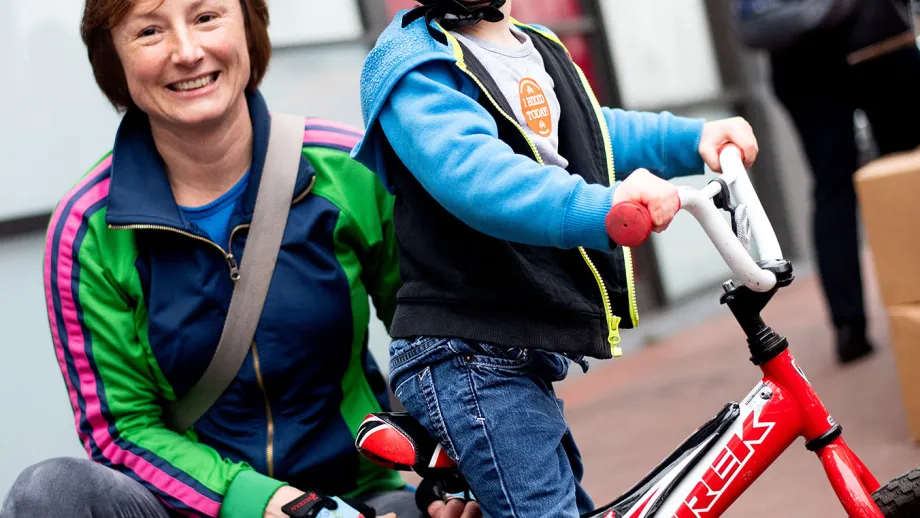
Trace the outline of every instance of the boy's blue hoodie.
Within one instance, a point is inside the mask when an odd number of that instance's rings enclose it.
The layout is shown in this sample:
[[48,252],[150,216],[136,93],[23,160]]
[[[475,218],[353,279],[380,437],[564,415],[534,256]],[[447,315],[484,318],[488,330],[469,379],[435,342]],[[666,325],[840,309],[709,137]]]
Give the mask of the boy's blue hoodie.
[[[480,88],[466,75],[457,71],[455,48],[443,45],[430,36],[422,18],[403,28],[400,24],[405,11],[397,15],[366,59],[361,78],[361,98],[366,134],[354,149],[351,156],[379,174],[388,190],[395,193],[395,186],[384,164],[384,138],[423,187],[448,211],[475,230],[500,239],[532,245],[565,248],[583,247],[610,252],[610,243],[604,224],[617,184],[610,187],[588,183],[576,173],[554,166],[543,166],[528,157],[515,153],[510,146],[499,139],[496,121],[479,102]],[[636,168],[645,168],[665,179],[703,173],[703,161],[697,151],[704,121],[674,116],[667,112],[659,114],[603,108],[603,114],[610,131],[616,179],[622,181]],[[545,27],[529,26],[541,32],[552,35]]]

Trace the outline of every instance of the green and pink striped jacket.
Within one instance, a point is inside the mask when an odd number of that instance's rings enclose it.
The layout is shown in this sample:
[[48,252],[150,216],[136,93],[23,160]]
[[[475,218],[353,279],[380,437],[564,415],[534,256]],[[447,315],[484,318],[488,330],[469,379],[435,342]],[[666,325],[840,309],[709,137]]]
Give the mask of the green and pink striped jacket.
[[245,261],[245,246],[268,140],[269,111],[259,92],[247,94],[255,136],[249,186],[233,210],[229,243],[216,243],[183,216],[173,196],[144,114],[130,110],[121,122],[113,149],[60,200],[49,225],[44,261],[44,279],[49,322],[56,354],[73,410],[77,434],[91,459],[123,472],[149,489],[167,506],[181,515],[260,518],[271,495],[284,483],[345,496],[405,486],[399,475],[366,462],[354,449],[355,432],[365,414],[387,408],[386,384],[366,346],[371,303],[387,327],[393,314],[399,277],[392,221],[392,200],[373,174],[348,156],[361,133],[342,124],[306,118],[303,151],[294,198],[274,276],[251,351],[233,383],[204,417],[182,436],[164,426],[163,404],[185,394],[205,370],[218,342],[233,288],[229,263]]

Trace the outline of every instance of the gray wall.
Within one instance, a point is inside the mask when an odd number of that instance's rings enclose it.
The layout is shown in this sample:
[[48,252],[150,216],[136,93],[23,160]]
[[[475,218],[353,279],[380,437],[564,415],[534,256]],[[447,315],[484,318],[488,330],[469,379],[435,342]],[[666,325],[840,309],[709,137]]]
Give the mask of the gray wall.
[[42,260],[44,237],[41,233],[0,241],[0,320],[0,341],[5,355],[0,365],[0,486],[0,495],[4,495],[20,470],[30,464],[46,457],[64,455],[80,456],[83,452],[75,434],[73,417],[63,379],[58,368],[48,329],[42,285]]

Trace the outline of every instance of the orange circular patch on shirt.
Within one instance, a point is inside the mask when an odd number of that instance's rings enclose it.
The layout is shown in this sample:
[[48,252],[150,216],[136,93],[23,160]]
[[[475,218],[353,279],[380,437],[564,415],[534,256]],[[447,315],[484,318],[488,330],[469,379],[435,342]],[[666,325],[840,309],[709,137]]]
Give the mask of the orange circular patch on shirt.
[[543,90],[533,79],[527,78],[523,78],[519,84],[519,90],[522,109],[527,123],[531,130],[541,137],[549,137],[552,133],[553,129],[552,125],[553,123],[549,105]]

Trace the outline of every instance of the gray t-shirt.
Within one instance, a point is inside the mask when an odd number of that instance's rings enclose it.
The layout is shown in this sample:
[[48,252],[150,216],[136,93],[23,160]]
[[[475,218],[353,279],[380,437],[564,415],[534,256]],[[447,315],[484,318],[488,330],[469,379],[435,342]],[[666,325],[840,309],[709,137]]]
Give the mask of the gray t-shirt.
[[537,148],[545,164],[567,167],[568,161],[558,153],[558,125],[560,117],[560,105],[554,91],[554,81],[546,72],[543,59],[528,35],[512,26],[512,32],[522,45],[511,47],[501,46],[475,38],[457,31],[451,31],[475,56],[490,73],[493,79],[514,111],[513,115]]

